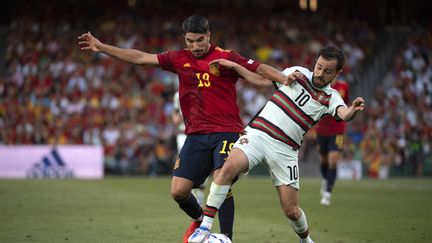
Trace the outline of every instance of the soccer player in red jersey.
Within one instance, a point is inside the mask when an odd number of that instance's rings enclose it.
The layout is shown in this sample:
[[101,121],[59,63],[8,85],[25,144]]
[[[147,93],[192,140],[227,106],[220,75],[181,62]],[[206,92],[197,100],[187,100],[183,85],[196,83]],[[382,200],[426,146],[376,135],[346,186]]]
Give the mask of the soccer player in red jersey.
[[[88,32],[78,37],[81,50],[90,50],[96,52],[102,52],[131,64],[155,66],[177,74],[179,78],[179,92],[180,106],[184,117],[186,140],[184,145],[174,166],[171,190],[172,197],[183,211],[194,220],[183,237],[184,243],[202,221],[203,210],[191,193],[192,188],[198,188],[213,171],[213,177],[218,174],[232,147],[243,131],[243,125],[239,115],[239,110],[236,100],[236,82],[240,76],[235,71],[216,65],[208,65],[212,60],[224,58],[237,63],[249,70],[258,73],[256,79],[252,78],[250,81],[258,85],[271,85],[270,79],[285,84],[288,78],[272,67],[243,57],[234,51],[223,49],[210,43],[210,30],[208,21],[205,17],[194,15],[187,18],[182,24],[183,34],[187,48],[182,50],[170,51],[159,54],[153,54],[133,49],[124,49],[102,43]],[[234,216],[234,201],[230,191],[219,212],[220,231],[232,238],[232,232]],[[267,78],[264,83],[261,75]]]
[[[316,126],[317,137],[320,153],[320,169],[323,180],[320,192],[321,194],[321,205],[330,206],[331,193],[335,183],[337,175],[337,163],[340,159],[344,143],[344,133],[346,125],[344,121],[336,121],[334,117],[328,115],[318,122]],[[349,104],[349,85],[344,81],[336,79],[331,82],[331,87],[338,91],[346,104]]]

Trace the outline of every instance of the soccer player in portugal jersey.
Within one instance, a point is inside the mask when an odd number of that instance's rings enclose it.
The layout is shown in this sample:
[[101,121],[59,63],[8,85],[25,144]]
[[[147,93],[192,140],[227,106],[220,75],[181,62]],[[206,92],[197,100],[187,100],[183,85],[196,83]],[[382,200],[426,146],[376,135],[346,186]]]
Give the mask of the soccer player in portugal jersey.
[[[102,43],[89,32],[78,37],[81,50],[88,50],[96,52],[102,52],[121,60],[134,64],[159,67],[163,69],[177,74],[179,78],[179,97],[185,125],[186,140],[177,160],[174,166],[171,188],[172,197],[183,211],[193,219],[183,238],[186,243],[190,234],[199,226],[204,212],[191,193],[192,188],[198,188],[213,171],[214,178],[218,174],[233,145],[243,131],[243,125],[240,117],[236,99],[236,82],[240,76],[236,72],[217,65],[209,65],[213,60],[222,58],[233,61],[255,73],[248,80],[255,84],[272,86],[271,80],[283,83],[287,82],[287,77],[275,69],[265,64],[261,64],[251,59],[246,59],[234,51],[225,50],[210,43],[210,30],[208,21],[205,17],[194,15],[187,18],[182,24],[183,34],[187,49],[173,51],[169,51],[159,54],[153,54],[133,49],[124,49]],[[220,231],[232,238],[232,233],[234,214],[234,202],[231,192],[226,194],[226,199],[219,212]],[[269,79],[263,80],[260,75],[267,77]]]
[[[206,203],[205,215],[201,224],[189,238],[190,243],[199,243],[209,234],[213,223],[213,219],[230,189],[232,180],[242,172],[252,169],[260,163],[267,163],[275,187],[279,196],[281,206],[293,229],[300,238],[301,243],[312,243],[305,214],[299,206],[299,181],[298,152],[305,133],[320,119],[325,115],[331,115],[337,118],[346,121],[353,119],[356,113],[364,109],[364,99],[358,96],[348,108],[337,91],[330,87],[329,83],[340,74],[345,61],[343,52],[335,46],[326,46],[320,50],[313,72],[298,66],[285,69],[282,73],[287,76],[289,84],[281,86],[274,94],[261,111],[249,124],[246,128],[246,134],[240,137],[234,145],[232,150],[218,175],[214,178]],[[215,60],[221,65],[235,70],[247,80],[253,73],[238,64],[225,60]]]
[[[323,180],[320,191],[321,195],[321,199],[320,203],[328,207],[330,204],[331,193],[335,183],[337,175],[337,163],[340,159],[341,152],[343,151],[344,140],[345,122],[336,120],[331,116],[326,116],[317,123],[316,127],[317,137],[320,153],[320,169]],[[334,79],[331,83],[331,87],[338,91],[345,103],[349,104],[349,85],[344,80]]]

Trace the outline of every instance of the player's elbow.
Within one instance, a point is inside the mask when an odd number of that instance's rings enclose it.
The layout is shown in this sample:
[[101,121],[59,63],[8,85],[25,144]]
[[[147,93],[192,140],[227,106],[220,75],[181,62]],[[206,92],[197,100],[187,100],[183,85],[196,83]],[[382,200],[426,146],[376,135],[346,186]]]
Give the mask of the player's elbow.
[[134,63],[138,65],[145,66],[153,66],[158,65],[159,62],[158,61],[157,55],[143,52],[140,51],[135,57],[134,59]]
[[264,78],[268,76],[268,72],[267,68],[268,69],[266,64],[260,64],[257,68],[255,72],[257,74],[261,76],[261,78],[262,76],[264,80],[265,79],[267,78]]

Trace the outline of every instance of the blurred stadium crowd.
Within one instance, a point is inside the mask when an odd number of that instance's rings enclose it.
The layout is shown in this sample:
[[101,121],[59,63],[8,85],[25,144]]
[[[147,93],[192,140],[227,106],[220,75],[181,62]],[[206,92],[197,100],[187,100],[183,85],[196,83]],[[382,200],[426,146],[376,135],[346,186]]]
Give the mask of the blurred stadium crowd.
[[432,144],[432,31],[432,25],[422,27],[416,26],[411,29],[405,45],[400,48],[395,56],[394,61],[387,75],[377,87],[373,100],[369,101],[367,114],[361,124],[357,121],[352,128],[351,133],[355,132],[360,133],[362,140],[360,144],[364,162],[370,165],[369,170],[370,174],[374,176],[378,173],[388,173],[388,169],[393,169],[393,174],[403,175],[408,166],[411,174],[420,176],[426,173],[430,175]]
[[[105,11],[96,13],[85,8],[60,8],[61,2],[53,6],[30,5],[17,10],[6,27],[5,71],[0,80],[0,144],[98,144],[104,147],[106,173],[158,175],[169,173],[176,154],[175,137],[177,131],[171,121],[172,97],[179,83],[175,75],[156,68],[144,68],[123,63],[102,54],[83,53],[79,49],[76,38],[83,32],[90,31],[103,42],[126,48],[133,48],[153,53],[185,47],[180,30],[181,21],[190,14],[187,8],[178,5],[162,8],[154,2],[151,6],[155,11],[143,13],[128,6],[120,8],[114,4]],[[372,99],[366,101],[366,111],[348,126],[346,157],[361,159],[366,166],[366,172],[371,176],[390,175],[431,175],[432,154],[432,25],[408,25],[406,42],[395,55],[387,75],[374,88],[375,94],[369,94]],[[300,65],[312,69],[315,55],[320,47],[332,42],[344,49],[347,59],[343,77],[353,87],[361,85],[355,77],[374,56],[378,29],[369,22],[363,20],[325,12],[312,14],[295,11],[275,11],[270,14],[239,15],[239,8],[233,8],[228,11],[207,14],[212,28],[211,42],[226,49],[234,49],[243,55],[269,64],[281,70],[292,65]],[[254,87],[241,80],[238,85],[238,96],[245,125],[264,104],[273,90]],[[313,131],[308,134],[304,147],[314,148]]]

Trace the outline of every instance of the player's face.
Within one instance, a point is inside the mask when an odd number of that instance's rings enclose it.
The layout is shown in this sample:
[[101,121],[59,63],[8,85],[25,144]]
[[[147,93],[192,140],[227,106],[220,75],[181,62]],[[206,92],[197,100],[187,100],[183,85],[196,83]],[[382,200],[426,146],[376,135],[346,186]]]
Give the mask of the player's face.
[[210,33],[204,34],[188,32],[184,36],[187,47],[197,59],[203,56],[208,52],[210,45]]
[[314,68],[313,77],[313,83],[315,87],[321,88],[327,85],[333,81],[342,71],[342,70],[337,71],[336,68],[337,64],[337,60],[335,59],[326,59],[321,56],[320,56],[317,61]]

